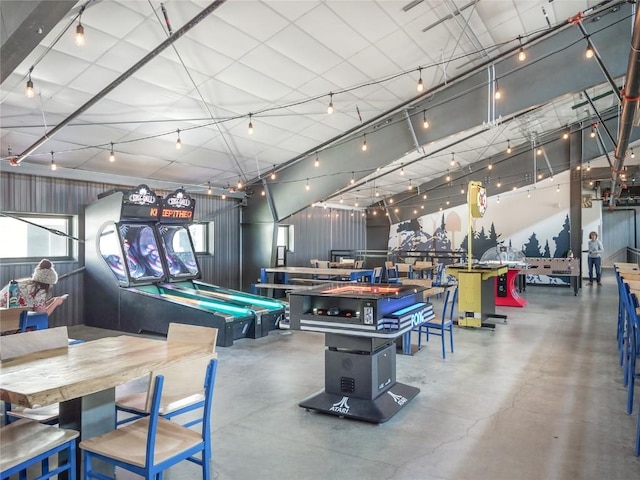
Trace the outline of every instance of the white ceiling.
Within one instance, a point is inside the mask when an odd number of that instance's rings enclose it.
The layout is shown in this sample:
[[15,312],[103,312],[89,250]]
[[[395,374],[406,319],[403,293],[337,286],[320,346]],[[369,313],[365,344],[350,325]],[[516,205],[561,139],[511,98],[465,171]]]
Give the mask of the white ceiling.
[[[461,70],[516,46],[520,35],[524,39],[549,27],[543,9],[552,26],[599,2],[584,0],[434,0],[414,2],[407,0],[290,0],[274,1],[230,0],[29,155],[22,164],[49,166],[52,154],[62,176],[66,170],[94,181],[104,174],[180,184],[192,191],[205,191],[208,184],[220,187],[254,179],[360,124],[357,108],[365,122],[415,97],[419,66],[427,89],[459,74]],[[81,1],[51,32],[43,32],[41,44],[0,85],[2,169],[8,168],[9,148],[14,156],[22,153],[44,134],[84,104],[168,37],[159,1],[95,0]],[[454,169],[471,164],[505,149],[508,138],[513,144],[526,141],[532,133],[561,128],[584,113],[573,109],[578,96],[568,96],[519,120],[487,129],[482,135],[456,146]],[[395,171],[366,186],[339,192],[345,203],[365,205],[378,199],[406,189],[409,179],[418,184],[443,174],[450,166],[452,151],[431,156],[428,162],[412,162],[400,176],[399,163],[409,163],[420,154],[416,151],[401,159],[392,158],[382,171]],[[204,0],[167,0],[163,1],[174,33],[211,2]],[[81,18],[87,43],[79,48],[73,41],[78,12],[87,3]],[[30,66],[36,94],[31,100],[23,95]],[[614,95],[598,101],[598,109],[616,104]],[[336,113],[326,114],[331,91]],[[424,145],[425,152],[439,150],[441,144]],[[592,97],[610,87],[606,85],[592,89]],[[112,142],[117,161],[108,162]],[[255,134],[247,133],[250,112]],[[178,128],[183,148],[175,148]],[[3,14],[3,27],[7,28],[12,20]],[[344,176],[349,179],[352,169],[345,165]]]

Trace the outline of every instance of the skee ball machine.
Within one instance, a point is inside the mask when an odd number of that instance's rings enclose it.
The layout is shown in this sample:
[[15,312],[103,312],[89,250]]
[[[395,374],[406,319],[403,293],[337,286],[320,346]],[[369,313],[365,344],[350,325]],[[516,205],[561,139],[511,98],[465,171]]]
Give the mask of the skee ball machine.
[[174,322],[218,328],[218,346],[231,346],[235,339],[246,337],[254,321],[254,315],[251,310],[213,300],[192,298],[163,292],[160,286],[167,280],[169,270],[162,252],[156,229],[162,206],[161,199],[147,185],[141,185],[132,190],[110,190],[85,209],[85,291],[87,296],[85,323],[90,326],[136,333],[147,332],[166,335],[169,323]]
[[270,331],[277,327],[284,314],[286,305],[279,301],[205,283],[196,279],[202,277],[188,225],[194,220],[195,202],[183,189],[179,189],[161,199],[161,210],[157,229],[161,247],[168,269],[168,283],[157,284],[158,293],[175,296],[185,299],[208,302],[212,301],[248,309],[253,313],[254,319],[245,335],[251,338],[258,338],[268,335]]
[[408,333],[416,325],[433,316],[433,306],[422,301],[424,287],[404,285],[330,283],[307,290],[290,292],[291,329],[325,333],[325,386],[324,390],[303,400],[298,404],[303,408],[333,415],[377,423],[386,422],[420,392],[419,388],[396,382],[396,348],[395,339]]

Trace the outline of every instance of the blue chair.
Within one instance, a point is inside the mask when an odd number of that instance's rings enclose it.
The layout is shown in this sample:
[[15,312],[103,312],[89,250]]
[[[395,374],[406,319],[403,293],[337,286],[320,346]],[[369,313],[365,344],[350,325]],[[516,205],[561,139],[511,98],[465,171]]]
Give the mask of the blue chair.
[[[180,383],[170,383],[171,393],[166,386],[163,398],[169,400],[161,402],[160,415],[165,418],[170,419],[204,407],[204,394],[201,380],[194,381],[189,377],[192,368],[181,374]],[[147,415],[146,407],[148,384],[136,380],[116,388],[116,406],[117,412],[124,412],[130,415],[126,418],[117,421],[117,425],[122,425]],[[215,328],[176,323],[169,323],[167,338],[167,343],[185,343],[203,346],[210,352],[214,354],[219,330]],[[183,423],[187,428],[201,422],[201,418]],[[144,377],[143,382],[149,379]]]
[[[416,326],[413,330],[418,333],[418,347],[420,350],[422,343],[422,334],[424,334],[427,342],[430,334],[441,337],[442,353],[442,357],[446,359],[445,338],[445,332],[449,331],[450,341],[450,349],[453,354],[454,350],[453,329],[453,315],[457,298],[458,288],[456,287],[453,291],[452,296],[450,288],[446,292],[441,319],[435,318]],[[447,318],[447,311],[449,308],[449,318]],[[451,296],[451,301],[449,301]]]
[[638,300],[635,295],[629,293],[627,301],[627,323],[626,332],[628,340],[625,359],[625,375],[624,380],[628,390],[627,409],[627,413],[631,414],[633,410],[633,406],[635,383],[636,380],[640,380],[640,371],[637,370],[637,365],[640,360],[640,326],[638,316],[636,311],[639,306]]
[[[23,419],[0,428],[0,450],[2,454],[0,458],[0,480],[8,479],[13,475],[18,474],[20,480],[27,480],[27,469],[40,463],[41,467],[41,475],[37,480],[42,480],[57,477],[60,473],[67,472],[69,480],[76,480],[76,438],[80,435],[77,431],[49,426],[31,420]],[[49,464],[49,457],[63,452],[67,453],[62,460],[62,456],[58,455],[58,466],[50,471]]]
[[19,328],[21,333],[25,333],[28,329],[31,330],[40,330],[49,328],[48,314],[45,312],[38,312],[26,310],[21,313],[19,319]]
[[160,480],[165,469],[185,460],[201,465],[204,480],[210,480],[211,444],[211,410],[218,360],[214,359],[207,359],[208,363],[204,377],[205,402],[202,421],[202,432],[197,432],[164,418],[159,415],[166,373],[170,375],[189,368],[193,361],[180,362],[150,374],[148,409],[149,415],[104,435],[84,440],[80,443],[80,448],[83,452],[84,468],[84,480],[109,478],[94,471],[93,461],[97,459],[140,476],[147,480]]
[[382,281],[382,267],[374,267],[373,270],[373,278],[371,279],[371,283],[381,283]]

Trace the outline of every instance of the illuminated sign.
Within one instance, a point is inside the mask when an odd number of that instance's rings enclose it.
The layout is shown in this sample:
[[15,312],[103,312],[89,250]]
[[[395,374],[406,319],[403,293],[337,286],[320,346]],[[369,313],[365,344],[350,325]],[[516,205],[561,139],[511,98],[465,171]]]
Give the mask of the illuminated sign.
[[478,182],[471,181],[469,184],[469,197],[468,199],[470,211],[473,218],[479,218],[483,217],[486,211],[487,207],[487,193],[486,189],[482,187],[482,183]]
[[193,218],[193,211],[189,210],[183,210],[175,208],[163,208],[162,211],[161,218],[165,219],[169,218],[170,219],[178,219],[189,220]]
[[161,206],[160,221],[190,222],[193,220],[195,207],[195,200],[190,197],[183,189],[178,189],[161,200]]

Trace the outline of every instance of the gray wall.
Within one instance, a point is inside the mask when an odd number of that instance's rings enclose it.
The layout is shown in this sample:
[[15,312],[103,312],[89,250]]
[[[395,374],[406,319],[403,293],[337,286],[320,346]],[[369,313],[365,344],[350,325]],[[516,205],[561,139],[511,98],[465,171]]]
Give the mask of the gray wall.
[[[110,184],[82,182],[46,177],[39,177],[4,171],[0,175],[0,210],[15,213],[31,213],[79,215],[79,232],[75,232],[75,237],[84,238],[82,215],[85,206],[97,199],[98,194],[116,187]],[[195,221],[214,221],[214,255],[198,256],[204,282],[238,289],[240,285],[240,212],[237,200],[223,200],[219,197],[190,193],[196,200]],[[50,320],[52,326],[83,324],[85,294],[83,284],[83,273],[80,272],[61,279],[54,289],[54,294],[70,293],[70,297],[62,306],[56,309]],[[4,285],[12,279],[30,276],[36,263],[25,264],[10,263],[4,259],[0,259],[0,285]],[[56,269],[61,277],[84,266],[82,255],[83,248],[80,247],[74,260],[65,262],[56,262]],[[156,193],[163,195],[170,192],[158,191]]]
[[603,265],[610,266],[615,262],[627,262],[626,247],[638,248],[639,245],[636,244],[639,240],[640,207],[618,207],[612,211],[605,207],[603,210],[603,225],[602,238],[605,251],[603,257]]

